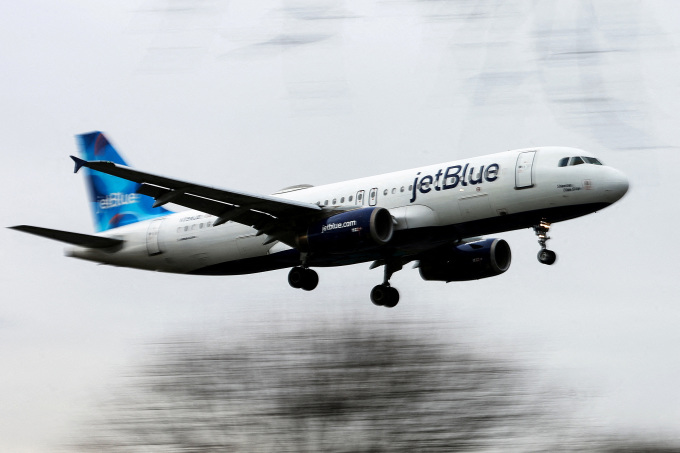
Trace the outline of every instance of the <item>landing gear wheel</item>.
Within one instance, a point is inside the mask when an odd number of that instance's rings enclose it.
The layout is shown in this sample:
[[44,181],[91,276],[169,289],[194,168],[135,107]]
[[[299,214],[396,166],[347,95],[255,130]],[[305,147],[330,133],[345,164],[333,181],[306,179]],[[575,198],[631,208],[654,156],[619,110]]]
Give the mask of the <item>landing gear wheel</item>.
[[540,263],[548,265],[550,265],[554,264],[557,258],[556,253],[550,250],[546,249],[541,249],[543,250],[539,251],[537,257]]
[[370,296],[372,303],[377,306],[383,306],[387,295],[385,289],[388,288],[382,285],[377,285],[371,290]]
[[399,293],[396,288],[390,287],[388,287],[388,301],[383,305],[386,307],[391,308],[395,307],[398,303],[400,298]]
[[291,269],[289,273],[288,280],[289,284],[294,288],[310,291],[317,287],[319,280],[318,274],[314,271],[310,269],[298,266]]
[[301,288],[306,291],[310,291],[314,290],[317,286],[319,282],[319,278],[317,273],[313,270],[309,269],[305,269],[303,280]]
[[382,284],[374,287],[371,292],[371,300],[375,305],[379,306],[383,306],[391,308],[397,305],[399,301],[399,294],[396,289],[391,287],[384,284]]
[[305,269],[301,267],[293,267],[290,271],[288,277],[288,281],[291,287],[298,289],[303,287],[302,286],[304,278]]

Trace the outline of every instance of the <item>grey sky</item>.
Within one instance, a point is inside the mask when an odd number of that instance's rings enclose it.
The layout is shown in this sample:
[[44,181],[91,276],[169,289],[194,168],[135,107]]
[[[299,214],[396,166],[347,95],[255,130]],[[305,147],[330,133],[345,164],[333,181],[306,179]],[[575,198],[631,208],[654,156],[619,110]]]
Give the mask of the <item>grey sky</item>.
[[87,233],[93,231],[83,180],[72,174],[73,134],[102,129],[131,164],[141,169],[219,186],[267,194],[296,183],[320,184],[526,146],[561,145],[585,148],[629,176],[632,190],[620,203],[599,213],[553,226],[551,247],[560,257],[555,267],[540,266],[535,258],[538,247],[532,230],[501,234],[514,248],[511,271],[493,279],[447,285],[422,281],[415,270],[405,269],[392,278],[403,299],[395,310],[376,309],[367,294],[383,275],[365,265],[321,270],[319,289],[307,294],[288,288],[285,271],[238,277],[208,278],[157,274],[99,266],[63,257],[60,244],[0,229],[3,257],[0,278],[4,290],[0,308],[0,451],[50,451],[51,444],[67,436],[124,365],[140,357],[142,344],[177,331],[231,329],[237,335],[262,327],[267,319],[295,324],[340,319],[447,321],[486,347],[518,354],[550,379],[557,379],[585,400],[584,413],[610,429],[638,428],[680,436],[680,382],[677,224],[677,179],[680,112],[680,13],[675,2],[568,1],[310,2],[183,1],[61,2],[33,0],[0,4],[0,133],[3,159],[0,182],[6,226],[24,223]]

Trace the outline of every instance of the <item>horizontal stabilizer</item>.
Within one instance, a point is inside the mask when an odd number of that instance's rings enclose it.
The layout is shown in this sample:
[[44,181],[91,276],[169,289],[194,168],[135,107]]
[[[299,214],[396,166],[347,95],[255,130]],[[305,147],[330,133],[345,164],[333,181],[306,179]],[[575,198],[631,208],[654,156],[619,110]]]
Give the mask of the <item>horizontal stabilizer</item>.
[[75,245],[90,248],[108,248],[118,246],[122,244],[124,240],[97,236],[64,231],[26,225],[19,225],[8,228],[20,231]]

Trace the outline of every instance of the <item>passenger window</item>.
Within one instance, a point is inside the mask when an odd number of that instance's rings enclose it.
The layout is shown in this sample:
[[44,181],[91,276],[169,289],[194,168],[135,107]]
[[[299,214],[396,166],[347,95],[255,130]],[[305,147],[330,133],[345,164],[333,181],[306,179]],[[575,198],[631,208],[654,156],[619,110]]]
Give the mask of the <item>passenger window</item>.
[[408,190],[411,191],[413,190],[413,185],[409,185]]
[[329,205],[328,204],[328,200],[325,200],[324,203],[325,206]]
[[185,232],[188,231],[189,227],[188,226],[184,226],[184,230]]
[[353,201],[353,196],[349,196],[348,201],[351,202]]
[[334,206],[335,204],[336,206],[337,201],[338,200],[334,198],[332,202]]
[[212,226],[212,222],[207,222],[206,227],[208,227],[208,228]]
[[203,229],[204,225],[205,224],[201,223],[200,222],[199,229]]
[[569,159],[569,157],[561,158],[558,164],[558,167],[563,167],[567,166]]
[[578,165],[583,164],[585,163],[581,157],[576,156],[571,158],[570,165]]
[[345,197],[343,197],[340,199],[340,203],[344,203],[345,201]]
[[384,193],[385,196],[388,195],[388,190],[386,189],[385,188]]
[[395,194],[396,192],[396,188],[393,188],[392,190],[392,194]]
[[405,190],[404,186],[403,185],[400,189],[400,192],[404,192]]

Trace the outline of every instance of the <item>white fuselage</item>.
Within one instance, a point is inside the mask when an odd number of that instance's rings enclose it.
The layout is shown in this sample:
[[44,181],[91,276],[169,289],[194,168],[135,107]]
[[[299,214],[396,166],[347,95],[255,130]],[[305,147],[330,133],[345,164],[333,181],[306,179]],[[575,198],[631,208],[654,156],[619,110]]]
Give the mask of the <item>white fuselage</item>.
[[[528,227],[544,218],[554,222],[576,217],[601,209],[622,197],[629,186],[625,176],[617,170],[603,165],[585,164],[559,167],[557,162],[566,157],[592,155],[574,148],[545,147],[510,151],[320,186],[285,191],[274,195],[285,199],[315,203],[330,211],[373,206],[389,209],[395,223],[395,235],[406,232],[398,246],[413,253],[438,245],[447,238],[451,242],[468,237]],[[123,246],[113,250],[107,250],[72,247],[66,251],[71,256],[114,265],[177,273],[188,273],[219,264],[261,259],[286,252],[292,254],[290,246],[280,242],[263,245],[264,237],[250,227],[231,221],[213,228],[214,216],[195,211],[184,211],[159,218],[133,224],[106,231],[102,236],[124,239]],[[438,242],[427,245],[413,239],[419,231],[439,231]],[[227,273],[255,272],[286,266],[269,264],[260,269],[256,265]],[[374,259],[361,255],[354,260],[345,256],[341,265]]]

